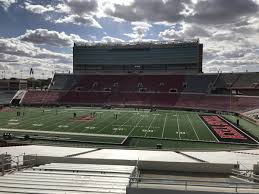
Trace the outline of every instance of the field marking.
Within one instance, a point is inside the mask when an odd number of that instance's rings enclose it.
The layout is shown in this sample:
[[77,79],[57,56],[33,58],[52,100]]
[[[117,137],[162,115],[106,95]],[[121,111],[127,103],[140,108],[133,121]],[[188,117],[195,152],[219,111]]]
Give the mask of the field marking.
[[152,120],[148,128],[146,133],[145,133],[144,137],[146,137],[147,134],[152,125],[153,122],[157,116],[158,115],[155,115]]
[[145,118],[143,117],[142,117],[131,130],[128,134],[127,136],[128,138],[131,134],[132,132],[133,134],[133,130],[134,131],[137,126],[138,128],[138,124]]
[[[96,117],[92,122],[86,123],[90,125],[87,125],[90,127],[96,127],[102,123],[106,122],[107,120],[111,119],[109,113],[106,117],[105,114],[101,119],[103,120],[99,121],[98,122],[98,117]],[[87,126],[83,126],[83,130],[80,131],[80,133],[86,133],[88,129],[87,127],[86,129]],[[75,129],[79,128],[79,126],[87,124],[84,122],[83,122],[79,124],[74,127],[73,129]]]
[[203,121],[199,115],[197,115],[198,117],[206,127],[209,131],[214,137],[217,141],[218,142],[220,142],[213,132],[212,132],[204,121]]
[[[91,129],[95,129],[90,127],[93,127],[98,128],[97,126],[101,124],[101,123],[105,123],[106,121],[111,119],[111,118],[109,114],[105,114],[96,112],[96,117],[92,120],[89,122],[80,122],[76,124],[74,122],[74,120],[70,121],[74,125],[76,125],[68,130],[71,131],[76,130],[80,132],[78,133],[88,133],[88,130]],[[81,114],[82,112],[85,113],[81,115],[90,115],[88,114],[93,112],[92,111],[88,111],[91,109],[87,109],[83,111],[79,111]],[[101,119],[100,121],[98,120]],[[88,126],[89,128],[87,128]],[[101,116],[98,116],[99,115]],[[80,130],[81,129],[83,130]]]
[[26,132],[24,133],[29,132],[38,133],[51,134],[70,135],[87,136],[92,136],[105,137],[109,136],[107,137],[119,137],[124,138],[127,136],[123,135],[119,135],[103,134],[87,133],[68,132],[58,131],[43,131],[35,130],[19,129],[12,129],[4,128],[0,128],[0,131],[9,131]]
[[128,113],[124,115],[119,118],[120,119],[115,120],[109,124],[97,131],[95,132],[98,133],[99,133],[105,129],[109,126],[112,126],[113,124],[114,123],[119,120],[120,120],[126,116],[127,114],[128,116]]
[[167,112],[165,118],[164,122],[162,134],[162,138],[164,138],[164,134],[166,123],[167,118],[168,114]]
[[[72,111],[84,111],[88,110],[97,111],[109,112],[113,112],[118,111],[128,113],[137,112],[141,113],[139,112],[144,112],[142,111],[131,110],[115,109],[110,109],[112,110],[106,109],[108,110],[104,109],[99,109],[87,108],[79,109],[81,108],[76,109],[78,108],[69,108],[71,109],[67,109],[65,110]],[[147,112],[148,112],[148,110],[144,111]]]
[[225,118],[221,116],[217,116],[229,124],[240,132],[241,132],[241,135],[245,134],[247,136],[258,144],[259,142],[252,137],[244,131],[238,127],[234,125],[234,124],[230,122]]
[[[63,124],[65,125],[69,123],[69,122],[66,121],[67,118],[65,117],[57,117],[57,119],[51,120],[49,122],[44,123],[45,125],[44,127],[40,128],[40,130],[48,128],[51,128],[49,127],[54,128],[50,130],[53,131],[59,130],[59,124],[63,125]],[[41,121],[44,119],[42,118],[40,121]],[[48,123],[48,126],[47,124]]]
[[[131,128],[135,126],[135,125],[128,124],[126,125],[122,125],[125,127],[130,127]],[[161,128],[157,126],[153,126],[150,128],[155,129],[159,129]],[[149,127],[146,125],[139,125],[139,127],[145,128]],[[116,125],[111,125],[114,127],[118,127],[122,126],[120,125],[114,124]]]
[[177,125],[178,129],[178,134],[180,140],[181,138],[180,133],[181,131],[180,130],[178,118],[178,114],[176,114]]
[[43,126],[43,124],[39,123],[34,123],[31,125],[39,127]]
[[[132,114],[132,116],[126,121],[117,128],[119,128],[123,127],[125,124],[129,122],[132,118],[133,117],[136,115]],[[115,130],[112,134],[116,133],[116,132]]]
[[190,123],[195,134],[198,140],[200,140],[193,125],[190,118],[188,114],[187,113],[187,117]]
[[[38,112],[30,112],[30,114],[33,113],[34,116],[35,114],[35,117],[32,116],[31,115],[29,119],[24,117],[21,117],[21,119],[22,123],[20,125],[21,127],[26,128],[30,127],[33,122],[35,123],[36,122],[40,122],[44,124],[45,126],[46,127],[38,128],[38,130],[42,130],[48,127],[53,125],[54,124],[47,125],[45,124],[53,122],[53,120],[48,118],[52,118],[53,116],[53,114],[50,114],[51,111],[44,113],[42,113],[42,109],[40,109],[38,110],[36,111]],[[44,120],[50,120],[46,122],[44,122],[46,123],[42,122]],[[59,119],[55,119],[55,121],[61,120]],[[27,109],[27,114],[25,115],[28,115],[28,111]]]
[[11,122],[13,123],[8,123],[8,125],[19,125],[21,123],[17,123]]
[[[20,116],[19,118],[17,116],[17,119],[19,119],[20,123],[19,126],[20,129],[27,128],[29,127],[30,128],[32,123],[36,122],[40,122],[44,119],[40,117],[42,117],[41,115],[43,114],[39,114],[42,112],[36,112],[36,114],[35,112],[32,116],[31,113],[28,119],[27,116]],[[50,116],[47,116],[47,118],[50,118]],[[28,114],[29,113],[25,114],[28,115]]]
[[8,121],[13,122],[18,122],[20,120],[15,119],[11,119]]
[[[25,116],[16,117],[14,118],[19,119],[20,122],[19,127],[21,129],[28,128],[32,127],[32,124],[36,122],[42,122],[44,120],[50,120],[49,122],[45,122],[44,125],[48,123],[52,122],[54,121],[48,118],[50,118],[54,115],[50,114],[49,114],[52,110],[45,112],[47,113],[42,113],[42,109],[41,108],[37,109],[31,109],[28,108],[23,110],[24,114],[25,112]],[[16,109],[13,113],[17,112],[18,110],[23,111],[19,109]],[[44,129],[45,127],[43,127],[41,128],[36,129],[38,130],[42,130],[42,128]],[[52,125],[47,125],[46,127],[47,127]]]

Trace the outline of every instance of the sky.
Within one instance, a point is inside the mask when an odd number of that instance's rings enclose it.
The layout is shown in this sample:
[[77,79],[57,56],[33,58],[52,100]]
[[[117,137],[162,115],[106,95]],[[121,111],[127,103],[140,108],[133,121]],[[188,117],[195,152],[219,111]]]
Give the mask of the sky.
[[199,38],[200,42],[204,44],[203,72],[207,73],[222,72],[232,72],[259,71],[259,0],[0,0],[0,78],[7,77],[25,77],[29,76],[30,69],[33,68],[35,77],[44,78],[51,77],[54,72],[72,72],[72,51],[73,43],[85,43],[100,42],[104,43],[117,42],[130,42],[164,40],[193,39]]

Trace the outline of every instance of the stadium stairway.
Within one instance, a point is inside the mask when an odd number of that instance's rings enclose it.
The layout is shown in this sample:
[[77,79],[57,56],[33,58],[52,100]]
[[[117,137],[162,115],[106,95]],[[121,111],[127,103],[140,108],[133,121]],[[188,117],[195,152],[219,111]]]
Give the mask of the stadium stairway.
[[25,90],[18,90],[14,96],[11,101],[11,104],[15,105],[19,105],[19,104],[24,97],[27,91]]
[[53,193],[57,194],[62,193],[78,193],[101,194],[105,193],[114,194],[122,194],[126,193],[126,187],[129,182],[129,178],[134,171],[135,167],[133,166],[109,165],[81,164],[61,163],[49,163],[51,164],[42,165],[21,171],[20,171],[0,177],[0,193],[33,193],[42,194]]

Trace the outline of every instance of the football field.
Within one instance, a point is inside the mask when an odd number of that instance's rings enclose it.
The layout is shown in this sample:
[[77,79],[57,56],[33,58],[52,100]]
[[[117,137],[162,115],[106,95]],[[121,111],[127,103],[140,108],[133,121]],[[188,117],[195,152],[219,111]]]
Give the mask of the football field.
[[[226,143],[249,143],[256,144],[259,136],[259,128],[258,126],[243,119],[239,118],[240,122],[238,129],[235,125],[237,117],[229,115],[221,115],[216,118],[233,128],[235,136],[228,137],[226,138],[216,131],[217,126],[210,126],[210,122],[212,114],[193,112],[170,110],[163,110],[151,111],[148,109],[135,109],[131,108],[115,109],[89,108],[71,107],[73,108],[26,108],[17,108],[2,110],[0,113],[0,128],[2,132],[11,132],[18,135],[27,134],[36,139],[57,138],[54,140],[69,140],[94,143],[104,143],[121,145],[125,144],[133,146],[155,147],[158,143],[164,145],[169,144],[174,141],[187,142]],[[245,141],[246,137],[249,141]],[[234,137],[233,141],[230,139]]]

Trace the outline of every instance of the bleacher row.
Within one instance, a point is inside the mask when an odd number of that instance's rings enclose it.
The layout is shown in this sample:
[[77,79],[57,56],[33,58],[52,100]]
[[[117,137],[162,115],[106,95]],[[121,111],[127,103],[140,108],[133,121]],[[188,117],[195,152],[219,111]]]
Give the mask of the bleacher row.
[[125,106],[129,105],[167,107],[175,107],[211,109],[239,111],[244,111],[259,108],[259,97],[253,96],[245,96],[229,95],[229,91],[226,95],[216,95],[210,92],[216,88],[221,88],[226,89],[230,87],[252,88],[259,91],[255,83],[259,82],[259,77],[257,73],[252,73],[248,74],[245,73],[241,74],[217,74],[183,75],[137,75],[133,74],[115,75],[81,75],[59,74],[55,74],[48,91],[28,91],[23,99],[21,103],[25,105],[114,105],[120,105]]
[[52,90],[72,90],[95,91],[113,90],[126,91],[135,91],[164,92],[168,92],[172,89],[178,92],[205,93],[209,93],[211,90],[219,88],[251,88],[259,88],[259,73],[226,73],[224,74],[206,74],[184,75],[145,75],[137,74],[115,75],[88,75],[56,74],[53,79],[50,88]]
[[49,164],[41,165],[39,167],[35,167],[4,176],[0,176],[0,193],[6,193],[4,194],[15,193],[29,193],[46,194],[53,193],[57,194],[72,193],[105,194],[103,193],[116,194],[126,194],[126,187],[129,182],[129,178],[134,170],[134,166],[109,165],[87,164],[54,163],[53,163]]
[[[215,75],[206,77],[207,80],[202,79],[204,78],[196,77],[199,79],[195,79],[195,83],[197,86],[197,88],[193,90],[193,88],[187,84],[187,82],[192,83],[194,81],[192,77],[187,77],[185,83],[184,76],[180,75],[140,75],[79,75],[56,75],[53,80],[50,89],[55,90],[64,90],[97,91],[120,91],[127,92],[131,91],[160,92],[168,92],[171,90],[179,92],[181,91],[194,92],[202,92],[206,93],[208,89],[208,85],[211,81],[215,80]],[[205,82],[202,85],[201,82]]]
[[107,105],[128,106],[126,105],[138,106],[142,106],[173,107],[187,108],[202,109],[211,109],[231,111],[246,111],[254,109],[259,108],[259,97],[239,96],[216,95],[198,94],[170,93],[152,93],[130,92],[108,92],[64,91],[28,91],[23,99],[22,104],[27,105],[98,105],[100,106]]

